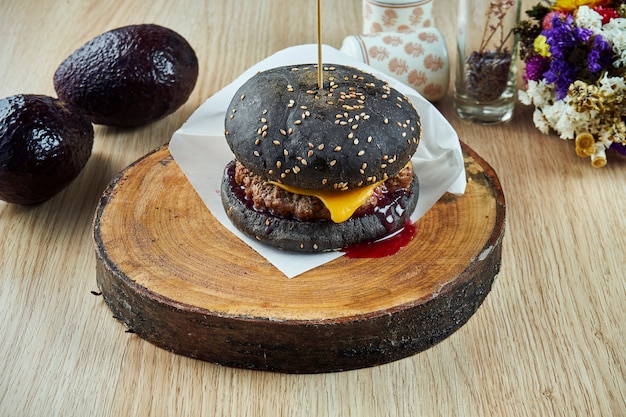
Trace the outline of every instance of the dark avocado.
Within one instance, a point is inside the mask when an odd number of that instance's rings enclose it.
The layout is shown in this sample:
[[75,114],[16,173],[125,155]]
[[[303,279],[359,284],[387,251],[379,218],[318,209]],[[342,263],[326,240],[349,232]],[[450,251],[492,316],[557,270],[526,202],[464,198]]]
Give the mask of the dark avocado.
[[9,96],[0,100],[0,199],[10,203],[26,205],[45,201],[67,186],[80,172],[86,164],[91,154],[94,140],[94,131],[90,120],[78,109],[58,99],[42,95],[28,95]]
[[117,28],[97,36],[75,51],[62,62],[54,74],[54,86],[59,98],[82,108],[95,124],[123,127],[144,125],[171,114],[186,102],[194,88],[198,77],[198,60],[190,44],[179,34],[167,28],[152,24],[141,24]]

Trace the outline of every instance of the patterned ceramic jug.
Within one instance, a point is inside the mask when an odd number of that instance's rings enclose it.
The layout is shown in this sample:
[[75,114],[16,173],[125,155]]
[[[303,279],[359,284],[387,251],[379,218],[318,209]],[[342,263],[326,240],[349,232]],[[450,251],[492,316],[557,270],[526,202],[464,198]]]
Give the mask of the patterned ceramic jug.
[[387,32],[382,32],[366,35],[355,35],[349,36],[344,39],[341,51],[412,87],[430,101],[435,101],[444,97],[447,93],[449,82],[449,61],[445,41],[440,31],[435,28],[425,28],[413,33]]
[[432,0],[363,0],[362,4],[363,18],[363,34],[369,34],[383,32],[397,32],[414,31],[421,28],[434,26],[432,15]]
[[412,87],[430,101],[437,101],[447,94],[450,76],[449,60],[445,40],[442,34],[434,25],[432,14],[432,0],[411,1],[403,0],[363,0],[363,34],[349,36],[344,39],[341,51]]

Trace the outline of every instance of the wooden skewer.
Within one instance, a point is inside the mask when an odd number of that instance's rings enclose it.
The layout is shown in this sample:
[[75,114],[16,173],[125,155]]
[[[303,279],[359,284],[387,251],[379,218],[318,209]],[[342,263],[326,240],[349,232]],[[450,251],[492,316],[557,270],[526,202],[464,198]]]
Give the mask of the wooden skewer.
[[321,0],[317,0],[317,30],[318,52],[318,88],[321,89],[323,88],[323,79],[322,56],[322,43],[321,20]]

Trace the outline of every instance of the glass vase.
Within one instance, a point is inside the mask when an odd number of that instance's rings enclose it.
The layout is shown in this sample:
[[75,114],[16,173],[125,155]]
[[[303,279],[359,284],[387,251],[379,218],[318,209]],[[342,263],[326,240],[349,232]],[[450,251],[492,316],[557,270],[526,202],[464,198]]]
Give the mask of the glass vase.
[[516,82],[516,64],[518,40],[514,30],[519,21],[520,11],[520,0],[458,0],[457,59],[454,90],[454,105],[457,115],[462,119],[487,124],[505,122],[512,117],[515,104]]

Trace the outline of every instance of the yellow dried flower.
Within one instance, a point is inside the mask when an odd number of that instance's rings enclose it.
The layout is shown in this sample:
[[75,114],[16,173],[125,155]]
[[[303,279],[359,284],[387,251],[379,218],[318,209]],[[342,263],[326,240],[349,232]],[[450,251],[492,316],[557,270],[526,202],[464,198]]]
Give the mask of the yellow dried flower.
[[575,140],[576,150],[577,155],[583,157],[587,157],[595,153],[596,153],[595,144],[595,139],[593,135],[587,132],[585,132],[577,135]]
[[535,39],[533,43],[533,47],[535,51],[536,52],[543,57],[550,57],[549,46],[546,41],[547,40],[546,36],[542,35],[538,35]]
[[598,168],[604,167],[607,163],[606,154],[604,148],[599,148],[598,146],[597,151],[597,152],[591,155],[591,163],[593,167]]
[[593,8],[599,6],[604,6],[610,3],[610,0],[557,0],[553,8],[554,9],[559,11],[570,12],[582,6],[587,6]]

